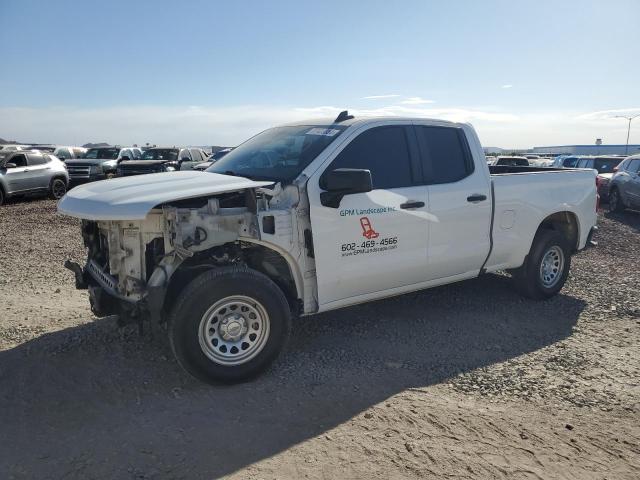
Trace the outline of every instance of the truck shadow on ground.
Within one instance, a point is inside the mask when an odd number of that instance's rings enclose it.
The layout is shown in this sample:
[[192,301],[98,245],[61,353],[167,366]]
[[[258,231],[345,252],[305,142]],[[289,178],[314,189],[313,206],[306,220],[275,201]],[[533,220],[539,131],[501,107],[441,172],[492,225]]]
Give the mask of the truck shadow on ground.
[[482,278],[298,320],[287,352],[266,374],[252,382],[234,386],[206,386],[186,377],[172,359],[165,342],[115,330],[113,319],[105,319],[49,334],[0,353],[0,418],[3,440],[0,444],[0,478],[167,478],[213,478],[230,473],[271,456],[333,428],[403,390],[437,384],[460,373],[501,362],[567,338],[586,303],[563,294],[542,303],[518,298],[506,277],[491,275]]

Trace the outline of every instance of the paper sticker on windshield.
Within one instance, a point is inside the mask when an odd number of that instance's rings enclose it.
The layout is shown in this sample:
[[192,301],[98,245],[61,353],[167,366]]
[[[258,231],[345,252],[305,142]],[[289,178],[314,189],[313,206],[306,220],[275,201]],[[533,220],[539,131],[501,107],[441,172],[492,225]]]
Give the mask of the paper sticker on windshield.
[[330,137],[334,136],[340,132],[340,130],[336,129],[314,128],[305,133],[308,135],[313,135],[328,136]]

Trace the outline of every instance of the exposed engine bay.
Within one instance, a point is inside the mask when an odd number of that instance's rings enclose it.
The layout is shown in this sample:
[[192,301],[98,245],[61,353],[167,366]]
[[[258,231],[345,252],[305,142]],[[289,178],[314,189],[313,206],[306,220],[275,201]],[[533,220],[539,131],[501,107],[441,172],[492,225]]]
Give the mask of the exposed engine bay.
[[69,262],[65,265],[75,272],[77,287],[89,289],[92,309],[97,316],[118,315],[122,324],[137,322],[141,325],[144,319],[164,321],[166,307],[194,277],[210,269],[235,264],[248,266],[267,275],[281,287],[295,313],[311,313],[318,309],[308,204],[296,184],[282,188],[279,184],[272,188],[250,189],[170,202],[153,208],[143,220],[82,220],[82,235],[89,254],[85,268]]

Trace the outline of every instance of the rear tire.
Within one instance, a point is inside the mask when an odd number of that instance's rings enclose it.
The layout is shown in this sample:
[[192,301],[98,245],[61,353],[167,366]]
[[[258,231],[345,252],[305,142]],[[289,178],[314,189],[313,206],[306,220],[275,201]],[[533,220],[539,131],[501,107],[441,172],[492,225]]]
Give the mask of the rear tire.
[[558,293],[564,285],[569,274],[571,259],[571,251],[565,237],[553,230],[539,230],[535,237],[530,251],[525,260],[524,264],[513,272],[513,276],[516,288],[520,294],[528,298],[539,300],[550,298]]
[[208,271],[195,278],[180,294],[173,306],[168,325],[169,340],[177,361],[183,369],[196,378],[208,383],[235,383],[245,381],[264,371],[277,357],[287,342],[291,327],[291,315],[288,303],[283,293],[272,280],[257,271],[236,267],[226,267]]
[[0,206],[4,204],[5,199],[5,195],[3,190],[4,189],[0,188]]
[[621,197],[618,189],[615,188],[610,191],[609,196],[608,203],[609,207],[609,211],[613,213],[619,213],[625,210],[625,206]]
[[58,200],[62,198],[66,194],[67,190],[67,185],[65,181],[61,178],[54,178],[51,182],[49,190],[49,197],[54,200]]

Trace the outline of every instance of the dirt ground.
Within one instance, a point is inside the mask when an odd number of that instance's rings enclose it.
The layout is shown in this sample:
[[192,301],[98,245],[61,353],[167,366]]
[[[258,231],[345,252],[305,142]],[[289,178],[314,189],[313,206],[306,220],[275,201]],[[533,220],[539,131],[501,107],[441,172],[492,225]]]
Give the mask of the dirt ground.
[[113,318],[95,320],[90,312],[86,293],[74,290],[72,275],[61,266],[67,257],[82,262],[84,255],[77,221],[56,215],[53,201],[28,199],[0,207],[0,473],[1,479],[166,479],[211,479],[225,476],[236,479],[390,479],[419,478],[546,479],[640,479],[640,213],[600,217],[599,247],[574,256],[571,276],[562,294],[546,302],[525,301],[514,292],[507,277],[495,275],[296,321],[288,350],[264,376],[243,385],[212,387],[196,382],[180,371],[161,335],[139,337],[135,328],[118,330]]

